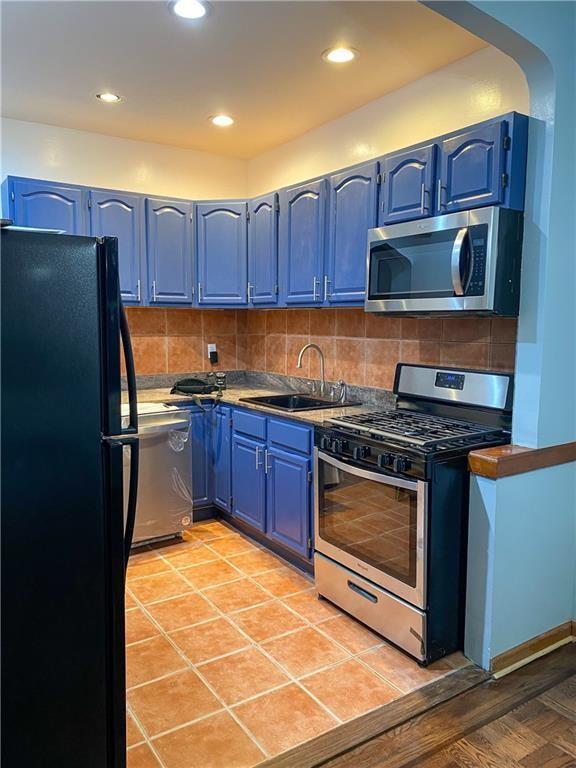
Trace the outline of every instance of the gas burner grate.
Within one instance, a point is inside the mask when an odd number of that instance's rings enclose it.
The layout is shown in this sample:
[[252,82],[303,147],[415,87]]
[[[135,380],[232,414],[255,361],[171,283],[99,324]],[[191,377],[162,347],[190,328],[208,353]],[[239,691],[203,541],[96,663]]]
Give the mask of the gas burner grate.
[[403,441],[416,446],[429,447],[452,441],[462,444],[466,441],[485,438],[487,436],[501,433],[500,429],[489,428],[473,423],[459,421],[442,417],[405,411],[399,409],[387,411],[354,415],[328,420],[333,425],[358,431],[377,438],[390,438]]

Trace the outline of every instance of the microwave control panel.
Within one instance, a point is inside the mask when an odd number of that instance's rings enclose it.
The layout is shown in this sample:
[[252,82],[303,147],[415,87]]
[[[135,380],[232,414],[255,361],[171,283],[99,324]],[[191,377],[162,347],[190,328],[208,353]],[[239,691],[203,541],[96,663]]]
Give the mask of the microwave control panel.
[[470,245],[472,257],[472,268],[466,290],[466,296],[480,296],[484,294],[485,290],[486,254],[487,225],[476,226],[470,229]]

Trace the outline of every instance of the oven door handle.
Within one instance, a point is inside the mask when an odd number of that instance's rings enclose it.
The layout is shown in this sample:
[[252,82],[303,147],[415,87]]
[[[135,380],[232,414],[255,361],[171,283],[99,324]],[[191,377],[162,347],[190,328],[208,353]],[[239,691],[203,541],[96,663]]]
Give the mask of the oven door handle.
[[455,239],[451,256],[451,275],[454,292],[457,296],[464,296],[464,291],[463,280],[461,270],[461,265],[462,253],[465,241],[468,234],[468,228],[464,227],[459,230]]
[[362,478],[380,483],[414,491],[418,491],[418,481],[411,481],[396,477],[383,472],[374,472],[363,469],[345,461],[333,457],[328,454],[318,451],[318,459],[323,461],[331,465],[336,468]]

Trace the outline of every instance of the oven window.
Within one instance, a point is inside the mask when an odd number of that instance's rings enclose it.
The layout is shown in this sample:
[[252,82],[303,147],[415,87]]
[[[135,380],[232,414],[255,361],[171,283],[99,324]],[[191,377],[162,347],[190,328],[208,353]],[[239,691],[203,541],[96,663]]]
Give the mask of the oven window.
[[416,548],[417,492],[361,478],[320,460],[319,465],[319,534],[320,538],[361,561],[382,571],[412,587],[416,586]]
[[452,250],[459,229],[452,229],[392,239],[371,249],[370,262],[369,299],[433,298],[454,296],[451,268]]

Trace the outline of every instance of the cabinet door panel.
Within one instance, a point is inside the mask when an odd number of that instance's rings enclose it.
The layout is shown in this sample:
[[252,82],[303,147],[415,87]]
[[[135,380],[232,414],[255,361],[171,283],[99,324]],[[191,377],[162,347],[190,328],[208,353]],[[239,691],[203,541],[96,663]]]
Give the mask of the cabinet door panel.
[[310,515],[310,492],[311,484],[309,480],[310,460],[274,447],[268,448],[269,464],[267,491],[267,532],[270,537],[305,557],[309,557]]
[[255,305],[270,304],[276,304],[278,300],[278,195],[274,193],[250,201],[249,206],[250,217],[248,231],[248,264],[249,302]]
[[265,531],[266,478],[264,467],[264,456],[265,444],[261,442],[234,433],[232,440],[232,491],[233,499],[232,514],[261,531]]
[[11,208],[13,221],[16,225],[30,227],[61,230],[67,234],[82,235],[87,234],[85,211],[85,193],[81,188],[68,187],[53,185],[48,182],[22,181],[14,180],[12,187],[13,198]]
[[212,451],[213,485],[214,502],[223,509],[230,512],[231,482],[231,409],[220,404],[212,413]]
[[433,204],[436,152],[437,148],[434,143],[425,147],[398,153],[382,158],[381,165],[383,180],[379,210],[379,226],[396,222],[406,221],[430,216],[433,212]]
[[499,121],[468,131],[442,142],[441,173],[437,209],[439,213],[451,212],[479,206],[486,206],[502,203],[504,196],[504,187],[502,183],[502,175],[505,169],[505,156],[504,141],[507,130],[507,121]]
[[142,284],[142,257],[143,197],[122,193],[90,190],[90,235],[95,236],[109,236],[118,238],[119,266],[121,294],[123,299],[128,302],[140,303],[145,295],[145,288]]
[[209,414],[199,408],[191,410],[192,469],[192,485],[193,507],[202,507],[211,504],[211,474],[212,464],[210,458],[210,429]]
[[322,302],[322,281],[324,257],[326,180],[321,180],[282,191],[280,202],[280,242],[281,292],[283,301],[288,304],[318,304]]
[[363,301],[365,293],[367,230],[376,225],[377,175],[379,163],[373,162],[353,170],[330,177],[329,218],[329,236],[327,256],[326,275],[324,284],[325,300],[331,304],[355,301]]
[[198,291],[198,303],[204,305],[247,304],[247,203],[222,203],[213,204],[196,204]]
[[190,304],[193,298],[192,271],[191,204],[187,202],[148,198],[146,202],[146,232],[148,263],[149,293],[151,303],[170,304]]

